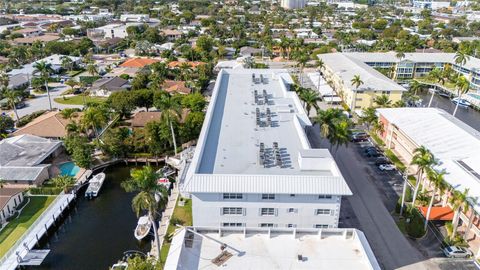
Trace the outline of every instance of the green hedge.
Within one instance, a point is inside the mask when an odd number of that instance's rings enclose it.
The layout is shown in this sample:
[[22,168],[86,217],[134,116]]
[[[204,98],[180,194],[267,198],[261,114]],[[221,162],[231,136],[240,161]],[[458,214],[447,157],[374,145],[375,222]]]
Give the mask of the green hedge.
[[35,195],[57,195],[61,193],[62,192],[62,188],[52,187],[39,187],[37,188],[30,188],[30,194]]
[[22,127],[26,125],[30,122],[32,121],[39,116],[46,112],[46,110],[41,110],[39,111],[33,112],[32,114],[26,115],[20,118],[18,124],[17,122],[17,127]]
[[415,208],[410,206],[405,213],[405,218],[410,220],[409,221],[405,223],[406,227],[406,231],[408,235],[415,238],[419,238],[423,236],[425,234],[424,225],[424,219],[420,212]]

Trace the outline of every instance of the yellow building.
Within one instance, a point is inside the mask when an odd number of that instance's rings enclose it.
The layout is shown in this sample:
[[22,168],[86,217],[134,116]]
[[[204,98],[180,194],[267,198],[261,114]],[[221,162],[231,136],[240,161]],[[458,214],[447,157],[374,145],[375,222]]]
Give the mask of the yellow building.
[[[384,94],[388,96],[392,103],[401,100],[402,94],[406,89],[368,65],[358,60],[341,53],[332,53],[328,54],[321,54],[317,56],[323,61],[324,65],[321,71],[324,77],[351,110],[360,110],[375,105],[374,102],[375,97],[380,96]],[[363,83],[358,86],[352,84],[352,80],[357,74]]]

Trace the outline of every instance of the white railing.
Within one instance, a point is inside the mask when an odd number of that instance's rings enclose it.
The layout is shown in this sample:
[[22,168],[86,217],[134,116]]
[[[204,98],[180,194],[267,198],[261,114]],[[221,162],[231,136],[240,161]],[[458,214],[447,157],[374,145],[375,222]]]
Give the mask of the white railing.
[[[15,253],[20,246],[26,244],[29,248],[37,243],[30,244],[33,241],[26,242],[27,237],[31,234],[34,229],[41,223],[46,223],[45,218],[46,215],[52,215],[53,218],[54,213],[51,213],[52,209],[58,206],[59,201],[63,199],[65,195],[63,191],[61,192],[47,208],[29,227],[15,243],[8,251],[8,252],[4,254],[0,260],[0,266],[3,266],[4,262],[11,256],[16,255]],[[70,202],[67,196],[67,207]],[[36,238],[32,240],[35,242],[38,240]],[[62,207],[60,204],[60,208]],[[63,203],[64,201],[60,202]]]

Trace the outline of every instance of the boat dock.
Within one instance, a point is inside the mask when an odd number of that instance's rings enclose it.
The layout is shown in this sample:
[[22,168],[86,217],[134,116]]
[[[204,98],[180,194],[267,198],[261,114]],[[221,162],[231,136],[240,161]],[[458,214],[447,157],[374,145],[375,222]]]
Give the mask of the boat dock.
[[57,220],[61,217],[62,213],[69,207],[76,197],[74,193],[65,194],[62,192],[30,227],[0,260],[0,270],[15,270],[18,266],[25,265],[39,265],[48,253],[50,250],[32,250],[43,236],[47,233],[49,228],[55,225]]

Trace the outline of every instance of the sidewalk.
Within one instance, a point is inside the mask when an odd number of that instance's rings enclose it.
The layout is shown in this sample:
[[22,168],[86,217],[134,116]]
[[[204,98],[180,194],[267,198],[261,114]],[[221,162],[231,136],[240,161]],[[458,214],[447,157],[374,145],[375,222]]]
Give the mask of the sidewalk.
[[[165,236],[167,232],[171,217],[173,216],[173,214],[179,194],[177,185],[176,184],[173,190],[172,188],[172,192],[169,197],[167,205],[162,215],[159,228],[158,227],[158,232],[160,243],[160,248],[162,247]],[[153,239],[152,244],[151,254],[154,256],[157,254],[155,240],[154,241]]]

